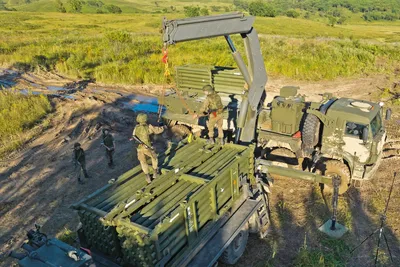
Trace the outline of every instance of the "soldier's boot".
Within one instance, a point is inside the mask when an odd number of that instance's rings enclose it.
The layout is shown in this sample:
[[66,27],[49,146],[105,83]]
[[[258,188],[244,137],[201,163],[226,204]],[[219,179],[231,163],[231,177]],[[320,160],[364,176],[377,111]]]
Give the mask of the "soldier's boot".
[[149,185],[150,184],[152,180],[150,174],[146,174],[146,181]]
[[207,141],[208,144],[215,144],[215,142],[214,138],[209,138]]
[[160,169],[158,168],[154,171],[153,175],[153,179],[157,178],[159,174],[160,176],[161,174]]
[[83,171],[85,179],[86,178],[91,178],[88,174],[85,168]]
[[224,144],[224,139],[223,138],[219,138],[219,141],[220,145],[224,145],[225,143]]

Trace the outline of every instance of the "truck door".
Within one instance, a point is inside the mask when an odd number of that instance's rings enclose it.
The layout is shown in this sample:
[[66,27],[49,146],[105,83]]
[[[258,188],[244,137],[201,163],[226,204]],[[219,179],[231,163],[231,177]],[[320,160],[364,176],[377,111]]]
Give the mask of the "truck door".
[[356,154],[359,159],[361,163],[365,163],[370,156],[370,143],[364,144],[362,138],[363,129],[368,126],[349,121],[346,122],[345,132],[343,138],[344,143],[343,150],[348,153],[352,155]]

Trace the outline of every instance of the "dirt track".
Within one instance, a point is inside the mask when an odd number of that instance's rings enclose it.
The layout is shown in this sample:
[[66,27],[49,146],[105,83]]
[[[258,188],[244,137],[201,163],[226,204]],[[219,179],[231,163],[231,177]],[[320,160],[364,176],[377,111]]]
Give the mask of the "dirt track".
[[[14,155],[12,160],[0,161],[0,254],[19,246],[27,231],[36,223],[42,224],[44,232],[51,236],[58,235],[64,228],[75,229],[78,223],[77,216],[68,206],[106,184],[109,179],[114,178],[137,165],[135,149],[128,139],[134,126],[134,112],[125,108],[123,98],[120,93],[92,91],[99,86],[92,85],[75,93],[75,100],[63,99],[54,99],[56,111],[51,118],[50,128],[26,147],[20,155]],[[306,240],[308,248],[324,248],[320,241],[326,239],[315,230],[330,217],[323,204],[317,188],[307,183],[283,179],[276,181],[272,195],[272,207],[273,221],[269,238],[260,241],[256,236],[251,237],[244,256],[240,260],[236,266],[291,266],[295,257]],[[376,178],[372,183],[365,183],[362,188],[352,190],[341,199],[349,208],[351,215],[350,232],[344,238],[347,244],[355,245],[378,226],[380,210],[375,209],[383,206],[388,191],[390,176],[400,161],[397,157],[383,161]],[[301,86],[300,93],[310,95],[313,100],[320,99],[319,93],[329,92],[342,96],[375,100],[378,94],[376,86],[383,87],[390,82],[383,75],[355,80],[346,79],[332,82],[316,83],[296,82],[271,78],[266,90],[271,96],[278,93],[281,86],[296,84]],[[400,210],[400,191],[394,193],[388,216],[388,238],[396,261],[400,262],[400,231],[398,227]],[[82,186],[77,184],[71,160],[73,143],[79,141],[87,152],[88,171],[92,177]],[[112,133],[116,140],[116,169],[108,169],[99,140],[101,129],[104,125],[113,128]],[[372,265],[374,242],[368,242],[351,257],[346,257],[349,266]],[[399,140],[399,118],[393,118],[391,125],[391,136]],[[35,78],[38,83],[47,80],[53,84],[62,82],[59,77],[43,77]],[[156,92],[158,87],[137,88],[144,93]],[[9,266],[11,261],[2,259],[1,266]],[[158,148],[162,149],[166,142],[161,137]],[[131,92],[132,88],[124,88],[124,92]],[[395,185],[399,188],[400,178]]]

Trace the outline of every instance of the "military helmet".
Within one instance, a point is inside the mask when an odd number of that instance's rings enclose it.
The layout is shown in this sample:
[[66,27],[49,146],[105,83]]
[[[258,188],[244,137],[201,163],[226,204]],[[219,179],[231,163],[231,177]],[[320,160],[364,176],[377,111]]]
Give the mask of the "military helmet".
[[214,91],[214,88],[210,85],[206,85],[204,86],[203,87],[203,91],[207,91],[211,93],[215,92]]
[[139,113],[137,116],[136,121],[139,123],[146,123],[147,121],[147,115],[143,113]]
[[82,145],[79,143],[75,143],[74,146],[74,148],[80,147]]

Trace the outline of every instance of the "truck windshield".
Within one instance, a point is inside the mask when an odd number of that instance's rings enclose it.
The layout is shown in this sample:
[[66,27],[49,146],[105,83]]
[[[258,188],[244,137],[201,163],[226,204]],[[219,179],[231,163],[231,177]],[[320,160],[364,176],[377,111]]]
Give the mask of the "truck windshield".
[[380,114],[378,113],[375,117],[371,122],[371,128],[372,134],[374,137],[378,133],[382,126],[382,122]]

